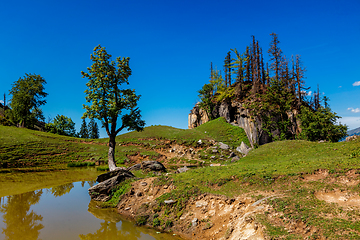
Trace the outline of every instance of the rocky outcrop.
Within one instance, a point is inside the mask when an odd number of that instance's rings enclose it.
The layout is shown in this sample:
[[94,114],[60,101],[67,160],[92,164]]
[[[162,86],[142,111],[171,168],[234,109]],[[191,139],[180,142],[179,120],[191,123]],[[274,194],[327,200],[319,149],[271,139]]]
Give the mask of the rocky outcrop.
[[105,174],[100,175],[100,179],[99,180],[99,176],[97,180],[101,182],[96,185],[95,185],[88,189],[91,199],[98,201],[106,201],[110,199],[109,195],[110,195],[112,189],[113,189],[119,184],[127,179],[134,178],[135,176],[130,172],[126,170],[122,169],[117,169],[119,170],[109,172]]
[[166,169],[163,164],[157,161],[144,161],[142,162],[134,165],[126,169],[129,171],[133,171],[143,169],[141,170],[154,171],[159,171],[163,172],[167,170]]
[[188,128],[191,129],[201,125],[209,121],[209,117],[207,113],[202,109],[199,106],[199,104],[195,104],[197,105],[191,110],[191,112],[188,117]]
[[[244,104],[236,101],[223,101],[215,106],[212,112],[212,118],[224,117],[228,123],[243,128],[245,131],[252,147],[256,144],[262,145],[271,141],[270,137],[262,128],[263,123],[261,118],[258,116],[252,116],[249,110],[244,107]],[[190,129],[194,128],[200,125],[209,121],[209,117],[204,110],[200,109],[199,104],[196,104],[189,114],[189,121],[188,125]],[[297,111],[295,110],[288,113],[288,118],[292,123],[290,131],[295,134],[299,133],[301,131],[300,126],[298,119],[296,119]],[[279,131],[276,130],[271,133],[275,136],[279,135]]]

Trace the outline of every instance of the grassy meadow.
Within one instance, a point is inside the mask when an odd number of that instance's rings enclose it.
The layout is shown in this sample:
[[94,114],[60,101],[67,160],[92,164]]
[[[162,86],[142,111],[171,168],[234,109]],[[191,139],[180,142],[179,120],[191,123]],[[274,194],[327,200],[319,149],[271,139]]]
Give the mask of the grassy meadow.
[[[318,192],[327,192],[338,191],[354,196],[360,196],[360,140],[334,143],[326,142],[321,143],[298,140],[279,141],[263,145],[251,151],[248,155],[233,163],[227,156],[243,141],[249,145],[245,132],[240,128],[228,124],[221,117],[192,130],[186,130],[163,126],[153,126],[145,128],[143,132],[130,132],[117,137],[116,156],[117,163],[121,166],[131,166],[131,156],[140,156],[148,159],[161,160],[161,151],[166,152],[172,145],[180,145],[188,149],[193,148],[197,151],[195,156],[200,164],[186,173],[165,175],[159,177],[156,184],[163,185],[172,183],[177,187],[172,192],[164,195],[158,200],[176,198],[180,204],[168,209],[168,214],[176,221],[179,217],[187,199],[202,193],[220,194],[230,197],[245,195],[258,200],[266,196],[275,196],[265,201],[279,214],[275,217],[269,212],[257,216],[257,221],[265,225],[268,236],[273,239],[302,239],[301,234],[289,232],[285,227],[294,222],[301,222],[310,228],[316,229],[309,239],[317,239],[323,237],[330,239],[360,239],[360,212],[358,207],[345,207],[320,200],[314,195]],[[107,139],[81,139],[61,136],[53,134],[12,127],[0,126],[0,180],[0,185],[7,180],[20,179],[23,172],[35,172],[39,174],[43,171],[57,171],[67,169],[68,164],[79,165],[93,165],[87,163],[107,159]],[[214,153],[214,142],[224,142],[232,148],[228,151],[221,151]],[[313,180],[306,180],[307,176],[316,175],[320,172],[327,172],[325,177]],[[353,172],[351,180],[357,184],[344,184],[341,179],[349,178],[349,172]],[[210,166],[211,163],[221,163],[221,166]],[[146,173],[136,173],[142,177],[146,177]],[[203,142],[200,147],[197,142],[200,138]],[[126,188],[120,186],[121,192]]]

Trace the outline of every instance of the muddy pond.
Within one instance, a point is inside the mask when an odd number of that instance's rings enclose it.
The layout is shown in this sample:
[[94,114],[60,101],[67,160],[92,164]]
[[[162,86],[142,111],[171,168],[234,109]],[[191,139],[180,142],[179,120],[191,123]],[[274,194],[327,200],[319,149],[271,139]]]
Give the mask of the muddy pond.
[[[82,170],[80,174],[73,172],[64,171],[61,173],[26,173],[19,176],[0,174],[0,239],[22,240],[26,239],[33,240],[40,239],[44,240],[49,239],[54,240],[59,239],[85,239],[89,240],[102,239],[111,240],[115,239],[144,240],[157,239],[161,240],[174,239],[180,239],[176,235],[158,232],[152,229],[136,226],[135,223],[124,218],[113,209],[101,209],[97,207],[96,203],[90,200],[87,189],[92,185],[96,184],[94,180],[96,174],[91,170]],[[49,182],[53,184],[78,178],[82,181],[68,182],[64,184],[48,187]],[[5,196],[4,193],[17,193]],[[35,188],[42,185],[47,187]],[[37,183],[31,182],[37,180]]]

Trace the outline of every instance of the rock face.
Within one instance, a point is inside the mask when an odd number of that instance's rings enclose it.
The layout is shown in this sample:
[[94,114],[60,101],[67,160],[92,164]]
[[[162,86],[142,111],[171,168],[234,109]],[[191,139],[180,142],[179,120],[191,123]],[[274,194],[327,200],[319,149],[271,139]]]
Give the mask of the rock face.
[[200,108],[198,104],[196,104],[196,105],[191,111],[191,112],[188,117],[188,128],[191,129],[201,125],[201,124],[205,123],[209,121],[209,117],[205,110],[200,109]]
[[122,169],[121,170],[117,170],[109,172],[105,174],[100,175],[100,180],[102,180],[101,182],[96,185],[95,185],[88,189],[91,199],[98,201],[105,201],[109,200],[110,197],[109,197],[111,190],[124,180],[135,177],[132,173],[126,170]]
[[[233,125],[238,126],[244,129],[250,142],[253,148],[255,143],[261,145],[271,141],[271,139],[267,133],[261,129],[263,123],[260,117],[256,116],[251,116],[250,111],[244,107],[244,104],[236,101],[227,102],[225,101],[217,104],[214,108],[212,115],[213,118],[224,117],[228,123]],[[209,118],[207,114],[204,110],[200,109],[199,104],[196,104],[194,108],[190,111],[188,125],[190,129],[194,128],[200,125],[209,121]],[[292,124],[290,131],[294,133],[298,133],[301,131],[299,122],[296,118],[297,112],[294,110],[293,112],[289,112],[288,116]],[[276,136],[280,133],[275,130],[272,134]]]
[[242,141],[240,146],[236,148],[237,151],[245,155],[249,154],[247,153],[252,149],[250,148],[243,142]]

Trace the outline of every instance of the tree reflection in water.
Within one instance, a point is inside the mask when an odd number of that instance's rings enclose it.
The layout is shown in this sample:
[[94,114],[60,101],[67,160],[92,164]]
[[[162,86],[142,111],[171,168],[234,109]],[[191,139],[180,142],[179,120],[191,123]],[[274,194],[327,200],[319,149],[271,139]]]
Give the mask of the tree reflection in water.
[[29,192],[17,195],[11,196],[6,197],[7,201],[2,202],[0,210],[3,214],[3,221],[7,227],[2,229],[2,233],[5,234],[6,239],[25,239],[33,240],[38,239],[41,230],[44,226],[37,221],[42,221],[43,217],[33,212],[33,210],[29,211],[31,206],[39,202],[41,196],[43,192],[41,189],[37,191]]
[[[101,209],[97,208],[95,202],[91,201],[89,204],[88,211],[93,214],[96,218],[105,220],[100,224],[100,228],[94,233],[90,233],[85,235],[81,233],[79,236],[81,240],[106,240],[123,239],[136,240],[141,238],[141,231],[135,227],[132,222],[124,221],[122,220],[120,215],[115,211],[109,211],[109,209]],[[118,231],[116,223],[121,221],[121,226]]]
[[50,189],[50,191],[53,195],[55,197],[59,197],[70,192],[72,188],[73,189],[74,188],[74,184],[73,183],[70,183],[66,184],[54,187]]

